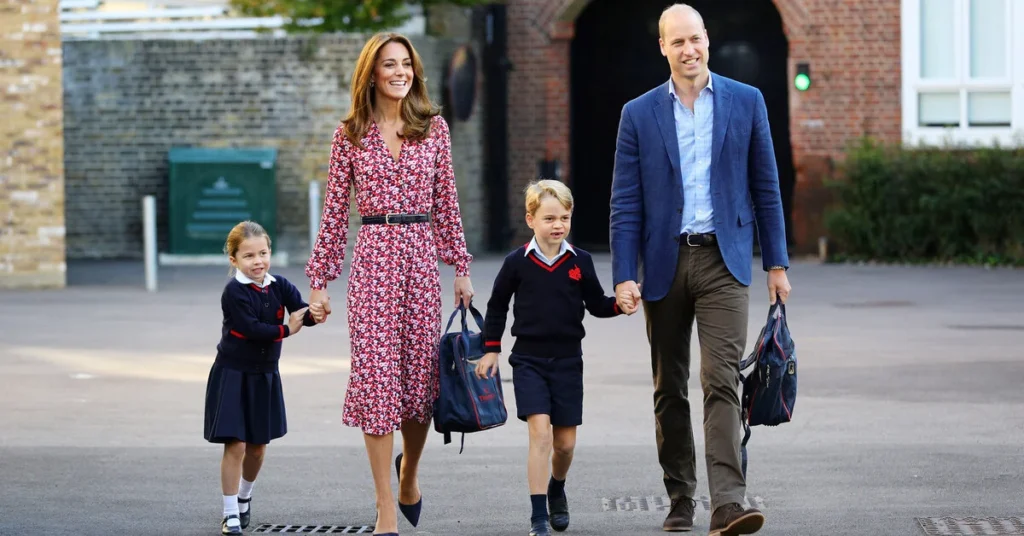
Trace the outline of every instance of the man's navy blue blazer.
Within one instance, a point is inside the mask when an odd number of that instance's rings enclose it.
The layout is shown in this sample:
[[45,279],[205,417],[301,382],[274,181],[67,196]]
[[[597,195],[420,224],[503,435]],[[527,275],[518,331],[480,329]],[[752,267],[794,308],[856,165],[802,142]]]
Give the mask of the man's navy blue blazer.
[[[622,110],[617,137],[610,205],[610,243],[614,285],[631,280],[643,284],[642,293],[645,300],[655,301],[665,297],[676,274],[683,207],[682,178],[671,94],[666,82],[625,104]],[[758,230],[764,268],[789,265],[777,168],[764,99],[759,89],[712,73],[714,113],[710,184],[715,232],[722,255],[729,270],[742,285],[750,286],[755,221]]]

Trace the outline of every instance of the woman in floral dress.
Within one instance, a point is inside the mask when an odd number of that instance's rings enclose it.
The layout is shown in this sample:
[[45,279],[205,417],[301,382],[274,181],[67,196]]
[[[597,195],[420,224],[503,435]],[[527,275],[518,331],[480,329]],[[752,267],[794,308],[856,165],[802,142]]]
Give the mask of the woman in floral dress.
[[421,60],[407,37],[386,32],[373,37],[365,44],[353,73],[351,85],[352,109],[334,135],[325,202],[319,232],[306,268],[311,284],[310,303],[328,303],[327,284],[342,273],[350,208],[349,193],[353,187],[362,225],[358,231],[348,282],[347,307],[352,360],[342,419],[345,425],[362,428],[375,485],[378,516],[375,534],[397,534],[397,517],[390,481],[394,431],[402,431],[403,449],[395,461],[399,472],[399,507],[411,523],[416,526],[422,502],[417,479],[418,464],[429,429],[433,404],[438,392],[437,352],[441,328],[441,294],[437,259],[455,267],[455,301],[468,305],[473,295],[468,269],[472,258],[466,249],[452,164],[448,126],[428,97]]

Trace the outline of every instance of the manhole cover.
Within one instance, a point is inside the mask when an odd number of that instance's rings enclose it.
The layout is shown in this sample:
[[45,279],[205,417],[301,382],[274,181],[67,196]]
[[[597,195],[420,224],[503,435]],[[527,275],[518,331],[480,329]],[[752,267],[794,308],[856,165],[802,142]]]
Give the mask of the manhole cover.
[[914,303],[910,301],[892,300],[879,300],[875,301],[851,302],[836,303],[835,306],[842,308],[883,308],[906,307],[914,306]]
[[985,518],[969,517],[960,518],[946,517],[933,517],[929,518],[916,518],[926,535],[933,536],[1017,536],[1024,535],[1024,517],[989,517]]
[[1024,331],[1024,325],[1004,325],[990,324],[968,325],[962,325],[959,324],[955,325],[948,325],[948,328],[960,330],[969,330],[973,331],[978,330],[1018,331]]
[[[671,502],[667,495],[660,496],[637,496],[602,498],[602,511],[624,512],[667,511],[671,509]],[[745,498],[743,504],[744,508],[754,507],[760,509],[764,509],[764,502],[763,498],[756,496],[752,498]],[[702,510],[710,513],[710,497],[702,496],[696,499],[697,504],[696,511]]]
[[372,534],[375,526],[369,525],[352,526],[332,525],[299,525],[277,524],[261,524],[254,529],[252,533],[261,534],[277,533],[296,534]]

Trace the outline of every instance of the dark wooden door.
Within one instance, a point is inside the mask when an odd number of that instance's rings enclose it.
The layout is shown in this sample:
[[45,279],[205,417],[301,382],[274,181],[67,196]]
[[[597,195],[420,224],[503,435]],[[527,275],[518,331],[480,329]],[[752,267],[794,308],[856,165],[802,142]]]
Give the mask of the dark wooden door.
[[[571,46],[571,183],[577,202],[572,235],[574,242],[586,249],[607,252],[609,203],[616,136],[622,105],[670,78],[669,65],[658,49],[658,21],[665,2],[646,0],[593,0],[577,19],[575,37]],[[712,71],[759,88],[765,96],[778,165],[787,230],[790,226],[791,201],[794,176],[789,130],[787,58],[788,45],[783,32],[781,19],[771,0],[694,0],[690,2],[703,16],[710,40],[709,65]]]

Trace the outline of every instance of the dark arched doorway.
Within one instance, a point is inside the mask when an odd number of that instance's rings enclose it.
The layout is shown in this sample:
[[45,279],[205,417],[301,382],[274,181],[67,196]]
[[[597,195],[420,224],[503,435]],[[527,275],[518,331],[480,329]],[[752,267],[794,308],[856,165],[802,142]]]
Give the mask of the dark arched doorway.
[[[622,105],[670,78],[669,65],[658,49],[658,20],[666,2],[649,0],[592,0],[577,19],[571,50],[571,180],[577,203],[572,234],[575,243],[586,249],[607,252],[609,203],[616,133]],[[789,128],[787,58],[788,48],[779,13],[771,0],[693,0],[689,2],[704,18],[710,41],[709,65],[712,71],[759,88],[765,97],[778,164],[787,231],[791,228],[790,217],[794,174]]]

